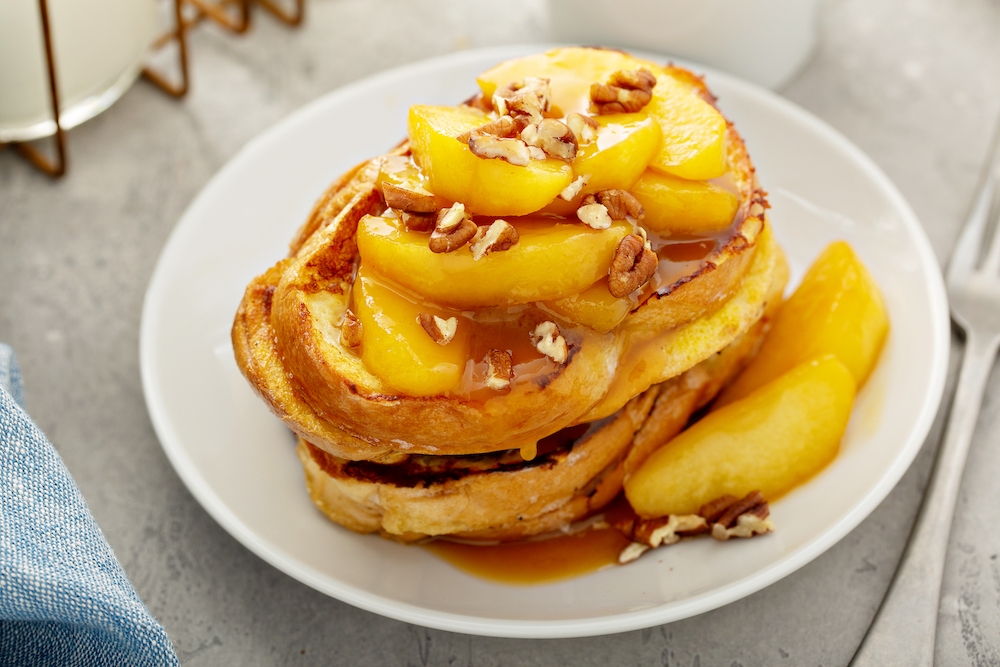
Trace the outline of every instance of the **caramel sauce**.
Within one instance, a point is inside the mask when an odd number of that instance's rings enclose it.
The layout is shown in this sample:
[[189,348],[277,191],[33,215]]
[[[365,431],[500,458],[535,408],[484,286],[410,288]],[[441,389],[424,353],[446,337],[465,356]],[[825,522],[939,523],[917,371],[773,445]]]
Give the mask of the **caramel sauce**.
[[554,582],[584,575],[618,563],[618,556],[630,541],[614,529],[591,529],[547,539],[487,545],[478,545],[441,540],[436,540],[423,546],[427,550],[458,568],[481,578],[510,585],[534,585]]

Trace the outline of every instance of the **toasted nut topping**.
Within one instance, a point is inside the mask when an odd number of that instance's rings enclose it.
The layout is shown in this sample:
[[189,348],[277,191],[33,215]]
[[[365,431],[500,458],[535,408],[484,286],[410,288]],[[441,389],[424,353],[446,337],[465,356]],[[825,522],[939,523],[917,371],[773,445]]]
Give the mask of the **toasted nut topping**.
[[407,228],[412,231],[424,232],[433,230],[436,224],[437,215],[433,213],[411,213],[403,210],[400,214],[400,219]]
[[705,505],[698,512],[702,516],[712,525],[712,536],[716,539],[724,541],[732,537],[746,538],[771,532],[775,526],[769,519],[769,506],[758,489],[739,500],[732,496],[724,496]]
[[483,258],[491,252],[505,251],[518,242],[519,237],[517,229],[502,219],[497,219],[492,224],[478,228],[475,235],[470,242],[470,247],[473,254],[473,259],[477,261]]
[[[640,221],[644,216],[644,209],[638,200],[627,191],[619,189],[609,189],[594,194],[595,200],[606,207],[611,220],[623,220],[629,216]],[[589,203],[585,198],[584,203]]]
[[494,107],[499,115],[526,116],[533,122],[538,122],[542,117],[542,112],[549,110],[551,101],[549,79],[545,78],[526,77],[523,82],[512,82],[496,90],[492,99]]
[[386,204],[391,208],[412,213],[433,213],[437,211],[438,207],[435,197],[429,192],[409,189],[387,182],[383,182],[381,188]]
[[568,349],[566,341],[560,334],[558,327],[554,322],[546,321],[538,325],[531,335],[533,343],[538,351],[550,358],[558,364],[564,363],[568,356]]
[[498,158],[503,159],[516,166],[526,166],[531,159],[531,155],[527,145],[519,139],[509,138],[497,138],[490,135],[473,133],[468,140],[469,149],[477,156],[488,159]]
[[604,205],[593,201],[588,204],[585,197],[584,204],[577,209],[577,216],[583,223],[592,228],[598,230],[608,229],[613,221]]
[[578,177],[559,194],[559,197],[567,201],[570,201],[580,194],[583,188],[590,179],[591,174],[585,174]]
[[549,156],[569,161],[573,160],[577,153],[577,142],[575,134],[561,121],[546,118],[537,123],[533,123],[525,127],[520,136],[523,141],[530,146],[540,148]]
[[430,237],[429,246],[434,253],[451,252],[461,247],[473,237],[477,230],[477,226],[466,213],[464,205],[460,203],[456,203],[448,209],[443,209],[438,212],[435,228]]
[[441,345],[446,345],[453,339],[457,329],[457,317],[451,317],[446,319],[426,313],[419,313],[417,318],[419,323],[432,339],[437,343]]
[[340,344],[345,347],[353,348],[359,346],[362,340],[362,325],[359,319],[349,310],[348,310],[340,327]]
[[596,140],[599,124],[592,117],[575,112],[569,114],[566,118],[567,125],[576,137],[578,146],[583,147]]
[[629,234],[622,239],[616,250],[609,273],[609,291],[615,298],[623,298],[647,282],[655,272],[658,262],[658,258],[641,236],[634,234]]
[[512,358],[510,352],[494,349],[488,351],[487,360],[487,377],[485,383],[487,387],[496,390],[501,390],[509,387],[513,372]]
[[673,515],[645,520],[635,516],[620,518],[611,526],[633,541],[619,554],[619,562],[623,564],[632,561],[651,548],[675,543],[682,538],[710,532],[713,538],[724,541],[732,537],[750,537],[773,531],[775,526],[768,518],[769,508],[760,491],[754,491],[739,501],[735,496],[725,495],[702,506],[696,515]]
[[613,527],[633,541],[619,554],[619,563],[623,564],[634,560],[649,549],[676,543],[683,537],[691,536],[707,532],[708,526],[704,518],[697,515],[669,515],[664,517],[649,519],[632,518],[617,522]]
[[591,100],[598,114],[637,112],[650,102],[656,78],[649,70],[643,69],[625,71],[618,71],[612,74],[608,84],[593,83],[590,89]]
[[461,222],[467,218],[464,204],[457,202],[450,207],[439,211],[436,219],[435,230],[444,233],[450,233],[460,226]]
[[472,130],[457,135],[456,139],[462,143],[468,143],[473,134],[483,134],[501,138],[507,138],[514,137],[518,131],[517,124],[514,119],[509,116],[502,116],[496,120],[492,121]]

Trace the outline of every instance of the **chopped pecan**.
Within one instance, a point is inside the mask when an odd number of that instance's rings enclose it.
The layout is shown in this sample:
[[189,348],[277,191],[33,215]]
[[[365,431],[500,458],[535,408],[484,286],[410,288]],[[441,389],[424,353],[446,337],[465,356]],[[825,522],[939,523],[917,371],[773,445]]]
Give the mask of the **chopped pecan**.
[[516,166],[526,166],[532,157],[527,144],[521,140],[514,138],[499,138],[486,134],[478,134],[473,132],[468,141],[468,146],[474,155],[488,159],[500,158]]
[[612,295],[618,298],[626,296],[647,282],[654,275],[659,259],[640,235],[630,234],[623,238],[616,249],[609,273],[609,290]]
[[440,210],[437,215],[436,224],[429,241],[429,247],[434,253],[450,252],[460,248],[474,236],[477,230],[477,226],[466,213],[464,205],[460,203],[456,203],[449,208]]
[[549,110],[551,102],[550,80],[546,78],[526,77],[522,82],[512,82],[496,90],[492,99],[494,107],[499,115],[525,116],[532,122],[538,122],[542,117],[542,113]]
[[527,125],[521,132],[520,137],[527,145],[541,148],[548,156],[569,161],[573,160],[577,153],[577,141],[575,135],[568,126],[558,120],[546,118],[538,122]]
[[532,341],[538,351],[550,358],[558,364],[564,363],[568,356],[568,347],[564,338],[560,333],[558,326],[554,322],[546,321],[539,324],[534,330],[531,335]]
[[589,195],[577,210],[577,217],[586,225],[594,229],[600,230],[607,229],[613,221],[604,205],[597,202]]
[[649,70],[643,69],[635,70],[621,70],[613,73],[607,84],[595,83],[591,85],[590,92],[591,100],[598,114],[604,114],[634,112],[641,110],[652,98],[652,91],[657,79]]
[[426,313],[419,313],[417,318],[419,323],[422,327],[435,342],[441,345],[446,345],[453,339],[457,329],[457,317],[451,317],[447,319]]
[[706,532],[707,524],[700,515],[670,515],[652,519],[632,519],[617,523],[613,526],[633,541],[619,554],[619,562],[623,564],[634,560],[648,549],[676,543],[683,537]]
[[590,179],[591,174],[585,174],[578,177],[569,185],[560,192],[559,197],[566,201],[570,201],[580,194],[583,188]]
[[577,139],[577,143],[579,147],[585,146],[597,139],[597,132],[599,125],[592,117],[575,112],[572,112],[566,118],[566,123]]
[[359,319],[349,310],[347,310],[343,321],[340,327],[340,344],[345,347],[353,348],[359,346],[362,341],[362,325]]
[[420,191],[406,188],[387,182],[383,182],[381,188],[387,206],[400,211],[422,214],[434,213],[439,209],[435,196],[427,191]]
[[725,541],[732,537],[746,538],[771,532],[775,525],[768,519],[769,508],[760,491],[756,490],[739,500],[732,496],[725,496],[709,503],[702,507],[698,512],[712,525],[711,534],[715,539]]
[[437,215],[433,213],[411,213],[403,210],[400,214],[400,219],[408,230],[422,232],[432,231],[436,225]]
[[487,355],[487,376],[484,384],[491,389],[497,390],[501,390],[509,387],[513,374],[512,358],[510,353],[506,351],[495,349],[490,349]]
[[473,259],[477,261],[492,252],[507,250],[519,240],[518,230],[502,219],[498,219],[489,225],[478,228],[470,243],[470,247],[473,254]]
[[496,120],[492,121],[472,130],[469,130],[456,136],[456,139],[462,143],[468,144],[471,137],[475,134],[483,134],[501,138],[510,138],[515,136],[519,130],[515,121],[509,116],[502,116]]
[[[595,193],[594,199],[605,206],[612,220],[623,220],[629,216],[640,221],[644,216],[644,209],[638,200],[627,191],[619,189],[610,189]],[[584,204],[591,203],[585,198]]]

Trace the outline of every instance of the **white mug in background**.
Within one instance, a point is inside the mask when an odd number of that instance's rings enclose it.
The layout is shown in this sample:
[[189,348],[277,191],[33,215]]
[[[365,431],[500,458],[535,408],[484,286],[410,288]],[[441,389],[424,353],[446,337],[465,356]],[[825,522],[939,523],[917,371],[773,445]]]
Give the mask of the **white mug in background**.
[[768,88],[777,88],[789,81],[808,58],[816,41],[819,0],[549,0],[551,37],[560,42],[645,49],[686,59],[733,74]]
[[[66,130],[91,118],[111,105],[125,92],[141,71],[143,60],[153,40],[157,24],[157,0],[47,0],[49,23],[60,103],[60,125]],[[27,141],[54,134],[56,129],[52,114],[48,72],[38,0],[0,0],[0,142]]]

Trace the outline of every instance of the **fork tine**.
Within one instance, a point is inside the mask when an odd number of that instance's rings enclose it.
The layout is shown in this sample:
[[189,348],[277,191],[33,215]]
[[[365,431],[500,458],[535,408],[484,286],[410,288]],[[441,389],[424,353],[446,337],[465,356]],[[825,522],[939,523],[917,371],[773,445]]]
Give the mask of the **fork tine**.
[[[987,274],[994,276],[1000,273],[1000,223],[996,219],[1000,216],[1000,212],[995,209],[992,218],[994,222],[992,236],[988,250],[982,265],[982,271]],[[994,174],[994,184],[1000,180],[1000,175]]]
[[[1000,177],[1000,124],[994,132],[989,161],[971,210],[964,227],[957,241],[949,262],[947,274],[947,283],[952,284],[964,282],[974,269],[980,256],[984,236],[997,191],[998,181]],[[1000,233],[994,233],[992,246],[987,257],[987,264],[992,264],[994,274],[1000,261]]]

